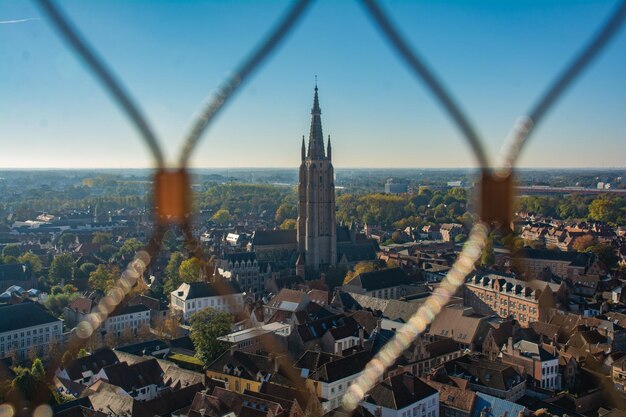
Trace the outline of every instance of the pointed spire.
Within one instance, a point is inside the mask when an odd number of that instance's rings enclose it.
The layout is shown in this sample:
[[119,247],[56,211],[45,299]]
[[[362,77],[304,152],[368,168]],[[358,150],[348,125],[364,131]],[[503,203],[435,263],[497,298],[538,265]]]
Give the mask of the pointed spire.
[[319,160],[325,158],[321,118],[321,110],[319,104],[317,81],[316,81],[313,107],[311,111],[311,123],[309,139],[308,154],[308,158],[314,160]]
[[301,159],[303,162],[306,158],[306,152],[305,141],[305,137],[303,134],[302,138],[301,155]]
[[332,158],[331,139],[330,135],[328,135],[327,152],[327,157],[330,161]]

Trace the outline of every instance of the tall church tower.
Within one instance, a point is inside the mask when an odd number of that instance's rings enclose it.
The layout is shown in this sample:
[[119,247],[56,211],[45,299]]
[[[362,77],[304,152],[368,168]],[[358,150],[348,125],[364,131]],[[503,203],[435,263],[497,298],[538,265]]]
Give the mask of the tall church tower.
[[297,231],[297,239],[299,255],[298,261],[296,266],[299,274],[303,275],[304,267],[318,271],[328,266],[335,266],[337,261],[334,171],[331,161],[331,144],[329,135],[326,153],[324,147],[317,83],[315,85],[308,149],[305,148],[305,140],[303,135],[301,154],[301,164],[299,172],[299,197]]

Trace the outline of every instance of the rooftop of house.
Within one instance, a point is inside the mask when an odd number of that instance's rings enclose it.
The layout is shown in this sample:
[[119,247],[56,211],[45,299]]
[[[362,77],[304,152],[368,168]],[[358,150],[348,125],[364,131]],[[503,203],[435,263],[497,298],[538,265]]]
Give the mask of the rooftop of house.
[[507,416],[516,417],[521,415],[525,415],[526,408],[521,405],[483,393],[477,391],[473,411],[471,415],[473,417],[483,417]]
[[107,366],[103,368],[108,383],[122,388],[129,393],[135,390],[151,385],[164,386],[163,377],[164,373],[156,359],[153,358],[130,365],[126,362],[119,362],[115,364]]
[[30,277],[30,270],[28,264],[20,263],[14,263],[12,264],[0,264],[0,282],[5,281],[27,281]]
[[61,320],[53,316],[40,304],[27,301],[17,304],[0,306],[0,333],[4,333],[26,328],[57,322],[61,325]]
[[354,286],[362,288],[366,291],[372,291],[399,286],[404,285],[410,285],[412,282],[404,270],[398,267],[399,268],[389,268],[361,273],[348,282],[347,286]]
[[422,381],[438,391],[439,393],[439,402],[448,406],[469,413],[473,410],[476,399],[476,393],[470,390],[462,389],[452,385],[445,384],[427,379],[421,378]]
[[435,336],[441,336],[451,338],[458,342],[466,344],[473,343],[482,343],[488,331],[488,322],[489,317],[477,314],[470,308],[459,306],[444,307],[431,323],[428,333]]
[[202,298],[233,295],[241,292],[234,282],[227,282],[223,281],[212,283],[201,281],[199,282],[183,283],[175,290],[171,294],[182,300],[192,300]]
[[118,363],[119,361],[113,350],[107,347],[96,350],[91,354],[83,357],[74,359],[62,368],[66,371],[71,380],[75,381],[80,380],[84,377],[84,373],[89,372],[96,374],[104,367]]
[[434,395],[438,395],[438,390],[420,380],[419,378],[409,373],[404,373],[387,378],[373,387],[369,392],[364,401],[385,408],[395,410],[401,410]]
[[330,362],[327,362],[315,370],[309,377],[314,380],[327,383],[337,381],[362,372],[366,365],[372,358],[371,352],[361,351],[351,355],[345,356]]
[[298,291],[284,288],[280,290],[280,292],[270,299],[266,306],[282,310],[294,311],[304,302],[308,300],[308,297],[306,293],[302,291]]
[[297,240],[296,237],[296,229],[290,229],[288,230],[258,230],[253,233],[252,242],[253,246],[263,246],[280,245],[295,244]]
[[511,389],[519,384],[524,383],[524,379],[518,371],[510,365],[505,364],[501,362],[491,361],[484,357],[466,355],[451,361],[447,362],[443,365],[448,376],[469,379],[470,384],[475,384],[506,391]]

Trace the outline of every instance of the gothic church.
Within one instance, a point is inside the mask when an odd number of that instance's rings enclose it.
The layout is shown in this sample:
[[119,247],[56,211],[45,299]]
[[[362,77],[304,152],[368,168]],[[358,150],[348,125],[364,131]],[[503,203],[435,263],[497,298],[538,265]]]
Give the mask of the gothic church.
[[297,248],[299,256],[296,266],[301,269],[303,265],[307,268],[318,270],[337,265],[336,215],[335,202],[334,171],[332,163],[332,152],[330,135],[328,139],[327,149],[325,153],[317,85],[316,84],[311,115],[311,123],[309,136],[308,149],[305,148],[305,137],[302,138],[301,161],[299,172],[297,235]]

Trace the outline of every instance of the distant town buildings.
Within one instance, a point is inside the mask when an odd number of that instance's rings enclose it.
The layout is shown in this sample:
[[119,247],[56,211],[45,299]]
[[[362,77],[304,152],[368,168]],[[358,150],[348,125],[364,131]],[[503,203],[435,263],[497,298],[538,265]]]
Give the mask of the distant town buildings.
[[390,178],[385,181],[384,190],[385,194],[398,194],[407,193],[409,186],[409,182],[404,179]]

